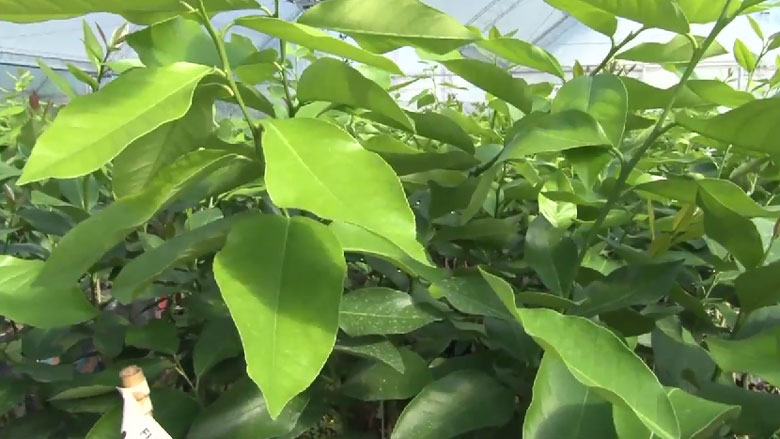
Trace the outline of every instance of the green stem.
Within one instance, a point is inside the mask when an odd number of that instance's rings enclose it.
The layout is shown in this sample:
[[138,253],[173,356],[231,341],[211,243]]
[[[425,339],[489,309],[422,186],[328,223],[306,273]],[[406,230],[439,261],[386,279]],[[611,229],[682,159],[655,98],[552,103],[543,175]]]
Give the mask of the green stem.
[[[289,79],[288,79],[286,63],[287,55],[286,41],[280,38],[279,40],[280,46],[280,68],[285,96],[285,100],[287,105],[289,117],[293,117],[296,111],[289,88]],[[280,0],[274,0],[275,8],[273,16],[278,19],[280,16]]]
[[604,69],[619,51],[647,29],[644,25],[643,27],[634,32],[629,33],[626,38],[616,45],[611,36],[611,46],[610,50],[606,56],[600,64],[591,72],[591,76],[594,76]]
[[255,138],[256,143],[259,141],[253,120],[239,90],[232,71],[226,49],[224,43],[224,35],[219,34],[213,26],[204,5],[203,0],[199,0],[200,13],[203,23],[207,30],[215,45],[223,66],[223,70],[237,103],[241,110]]
[[693,56],[675,89],[673,94],[651,132],[640,147],[636,151],[630,161],[623,167],[607,202],[600,212],[594,224],[585,236],[579,256],[578,270],[584,259],[588,249],[596,238],[599,230],[604,223],[609,213],[615,205],[619,201],[626,186],[627,181],[631,173],[654,142],[674,125],[663,126],[670,115],[676,101],[693,73],[695,68],[717,36],[733,18],[726,15],[733,0],[728,0],[718,20],[710,33]]

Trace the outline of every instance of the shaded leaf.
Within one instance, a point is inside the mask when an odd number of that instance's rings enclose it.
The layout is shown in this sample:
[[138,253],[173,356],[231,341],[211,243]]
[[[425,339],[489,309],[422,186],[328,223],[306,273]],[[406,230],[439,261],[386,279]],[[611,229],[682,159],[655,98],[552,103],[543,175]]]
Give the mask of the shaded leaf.
[[343,297],[339,314],[339,325],[348,335],[357,336],[377,334],[405,334],[420,328],[435,321],[440,320],[440,316],[431,309],[423,304],[418,304],[414,302],[409,294],[383,287],[370,287],[351,292]]

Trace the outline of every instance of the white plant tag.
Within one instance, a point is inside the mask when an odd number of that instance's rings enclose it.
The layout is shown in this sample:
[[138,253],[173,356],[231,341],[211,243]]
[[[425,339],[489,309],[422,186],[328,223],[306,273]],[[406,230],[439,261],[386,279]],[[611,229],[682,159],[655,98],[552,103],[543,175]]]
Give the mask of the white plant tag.
[[138,402],[134,397],[132,389],[124,388],[117,388],[123,397],[123,411],[121,429],[123,439],[173,439],[157,422],[151,415],[144,414]]

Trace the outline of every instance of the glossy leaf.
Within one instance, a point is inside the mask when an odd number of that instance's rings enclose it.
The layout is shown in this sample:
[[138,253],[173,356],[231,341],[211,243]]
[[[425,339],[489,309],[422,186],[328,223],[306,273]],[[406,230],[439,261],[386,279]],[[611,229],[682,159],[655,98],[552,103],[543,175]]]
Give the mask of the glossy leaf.
[[126,264],[114,281],[112,292],[112,296],[122,303],[130,303],[141,294],[158,276],[175,267],[217,251],[224,245],[227,235],[238,218],[230,218],[216,221],[177,236],[142,254]]
[[483,48],[513,63],[531,68],[563,78],[564,76],[563,70],[557,59],[550,53],[543,49],[520,39],[502,37],[497,39],[481,40],[478,43],[479,47]]
[[594,390],[587,387],[575,379],[561,360],[550,354],[545,354],[535,378],[533,389],[533,398],[525,416],[523,427],[523,438],[532,439],[582,439],[601,438],[608,439],[617,437],[612,423],[612,407],[607,401],[598,396]]
[[757,55],[750,51],[746,44],[740,39],[736,39],[734,43],[733,53],[738,64],[743,68],[749,72],[753,72],[756,68],[757,64]]
[[486,316],[502,319],[514,319],[516,306],[513,291],[510,285],[500,278],[478,268],[477,271],[469,272],[441,280],[433,284],[432,290],[436,295],[445,297],[453,307],[463,313]]
[[[118,243],[134,229],[147,221],[162,207],[197,182],[229,163],[244,160],[237,156],[216,150],[199,150],[186,155],[160,171],[158,175],[143,192],[117,201],[78,225],[67,234],[53,251],[35,283],[48,286],[74,282],[108,251]],[[93,239],[98,234],[102,239]]]
[[399,349],[395,346],[386,338],[379,336],[366,336],[362,337],[350,338],[346,340],[340,340],[335,347],[336,351],[350,354],[354,356],[372,360],[376,360],[385,364],[400,373],[404,373],[405,369],[404,363]]
[[[49,286],[37,287],[32,284],[41,271],[44,265],[42,261],[24,260],[8,256],[0,256],[0,314],[16,322],[35,326],[39,328],[51,328],[77,324],[91,319],[97,315],[97,310],[90,305],[82,291],[76,286],[75,281],[70,288],[66,283]],[[51,312],[54,308],[58,312]]]
[[749,373],[761,377],[776,387],[780,382],[780,372],[776,366],[780,358],[780,352],[777,348],[780,344],[780,327],[774,327],[747,338],[739,340],[729,340],[713,337],[707,338],[706,343],[710,354],[721,369],[727,372],[736,372]]
[[584,0],[544,0],[549,4],[570,14],[589,27],[607,36],[613,36],[617,30],[617,17],[613,14],[597,7]]
[[[658,0],[651,2],[640,0],[579,0],[574,3],[574,10],[579,9],[577,3],[584,3],[596,9],[641,23],[649,27],[662,29],[682,34],[688,33],[690,29],[684,13],[674,0]],[[551,2],[556,6],[555,2]]]
[[[414,218],[399,181],[392,169],[377,155],[367,151],[348,134],[337,126],[325,121],[312,119],[294,119],[263,122],[266,129],[263,136],[263,142],[267,163],[265,180],[272,199],[280,207],[306,209],[322,217],[355,224],[386,238],[420,262],[427,263],[427,257],[421,244],[417,243]],[[348,175],[341,171],[346,168],[352,169]]]
[[[134,69],[119,77],[97,93],[77,98],[60,112],[55,122],[39,139],[18,183],[23,184],[49,178],[71,178],[87,174],[99,168],[117,155],[132,142],[163,124],[181,118],[190,108],[195,88],[204,77],[214,70],[208,67],[184,63],[178,63],[163,68]],[[93,108],[102,108],[98,113]]]
[[604,74],[593,77],[580,77],[567,82],[558,92],[551,106],[553,112],[560,112],[568,110],[578,110],[590,114],[599,124],[611,142],[613,146],[618,147],[622,144],[622,140],[625,129],[628,110],[628,96],[624,85],[616,76]]
[[562,296],[567,294],[572,284],[578,259],[577,248],[573,240],[567,236],[565,231],[552,226],[543,216],[539,216],[530,224],[526,233],[525,258],[526,263],[534,270],[541,280],[552,292]]
[[195,420],[186,437],[188,439],[253,439],[259,437],[276,437],[287,433],[295,427],[297,421],[309,402],[308,395],[301,395],[292,400],[276,419],[272,417],[263,395],[254,383],[249,378],[242,378],[223,394],[213,403],[205,408],[204,412]]
[[522,79],[513,77],[506,71],[490,63],[472,59],[454,59],[441,62],[447,69],[479,88],[505,101],[526,113],[530,113],[532,106],[532,97],[527,83]]
[[382,56],[376,55],[332,36],[320,30],[301,23],[294,23],[270,17],[253,16],[239,19],[236,24],[247,27],[268,35],[274,36],[282,40],[301,45],[310,49],[327,53],[350,59],[394,73],[402,74],[400,68],[392,61]]
[[[304,102],[325,101],[372,110],[389,118],[410,129],[414,128],[413,123],[400,107],[382,87],[364,76],[359,72],[342,61],[332,58],[320,58],[305,70],[298,83],[298,99]],[[322,87],[323,77],[328,83],[328,87]]]
[[357,336],[377,334],[405,334],[415,330],[440,319],[436,312],[425,305],[415,303],[409,294],[403,292],[381,287],[372,287],[358,290],[345,295],[342,300],[339,316],[339,325],[348,335]]
[[364,363],[348,376],[341,388],[345,395],[365,401],[400,400],[411,398],[418,394],[432,379],[431,373],[426,362],[419,355],[408,349],[401,349],[400,353],[403,363],[403,372],[398,371],[382,362],[370,361]]
[[[624,345],[622,341],[608,330],[587,319],[562,315],[554,311],[541,309],[519,309],[520,319],[527,333],[543,346],[547,352],[551,352],[560,358],[575,378],[586,386],[596,389],[612,403],[626,406],[652,431],[660,437],[672,439],[680,437],[680,428],[675,414],[667,396],[658,380],[643,361]],[[609,363],[602,362],[603,358],[610,358]]]
[[710,23],[717,20],[727,3],[731,4],[728,12],[731,14],[735,13],[740,6],[740,2],[730,2],[727,0],[676,0],[690,23]]
[[751,93],[734,89],[729,85],[719,80],[692,80],[687,83],[687,87],[702,98],[720,106],[735,108],[755,100],[755,98]]
[[406,407],[401,414],[391,435],[391,439],[448,439],[473,430],[488,427],[501,426],[510,420],[514,406],[514,395],[489,375],[476,371],[465,370],[452,373],[426,386]]
[[[694,48],[689,38],[683,35],[679,35],[664,43],[649,42],[637,45],[618,54],[616,58],[632,61],[648,63],[667,64],[677,64],[690,62],[694,53]],[[721,55],[728,53],[726,49],[717,42],[713,42],[708,48],[703,57],[704,59]],[[695,36],[693,37],[700,46],[705,41],[704,37]]]
[[341,249],[336,239],[326,226],[302,217],[290,219],[278,216],[264,215],[247,219],[234,226],[223,249],[216,256],[214,266],[215,277],[240,334],[245,353],[249,375],[262,389],[272,419],[276,419],[290,400],[309,386],[322,368],[334,346],[338,327],[338,310],[346,268]]
[[511,132],[507,134],[507,141],[506,146],[501,156],[502,160],[512,159],[545,152],[558,152],[585,146],[610,145],[611,141],[596,120],[588,114],[577,110],[569,110],[547,115],[535,113],[522,119],[513,126]]
[[[740,214],[735,212],[726,204],[712,195],[710,191],[700,190],[697,197],[697,205],[704,211],[704,230],[708,237],[716,241],[733,254],[735,258],[748,268],[757,267],[763,259],[763,243],[756,227],[750,220]],[[733,230],[741,230],[739,235],[734,235]]]
[[405,46],[419,47],[433,53],[444,54],[478,39],[480,35],[470,30],[445,13],[430,7],[418,0],[399,0],[393,3],[393,14],[388,14],[383,0],[336,0],[317,4],[305,12],[297,21],[310,26],[324,28],[348,35],[354,39],[363,47],[373,52],[384,53]]

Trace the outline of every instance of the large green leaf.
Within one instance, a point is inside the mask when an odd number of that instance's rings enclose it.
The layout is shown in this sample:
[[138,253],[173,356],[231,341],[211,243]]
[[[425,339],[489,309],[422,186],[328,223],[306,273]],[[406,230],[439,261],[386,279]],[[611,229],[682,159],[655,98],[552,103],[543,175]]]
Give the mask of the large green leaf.
[[713,437],[724,423],[731,422],[739,416],[741,408],[739,406],[722,404],[695,396],[677,388],[670,388],[667,393],[680,421],[682,439],[708,439]]
[[401,400],[411,398],[418,394],[433,378],[425,360],[411,350],[405,348],[400,350],[403,366],[403,373],[382,362],[368,361],[357,367],[347,378],[342,385],[341,390],[345,395],[365,401],[394,400]]
[[[715,191],[699,190],[697,197],[697,204],[704,213],[704,230],[706,235],[720,244],[725,248],[741,263],[746,267],[750,268],[758,266],[762,262],[764,255],[764,247],[759,233],[754,223],[740,213],[735,212],[723,199],[718,199]],[[736,235],[734,231],[740,231]]]
[[40,328],[51,328],[72,325],[91,319],[97,315],[97,310],[90,305],[82,291],[76,286],[75,282],[69,287],[66,283],[39,287],[31,285],[45,265],[42,261],[25,260],[14,258],[10,256],[0,256],[0,315],[19,323],[30,325]]
[[754,95],[746,91],[736,90],[726,83],[722,81],[714,79],[710,80],[702,79],[700,80],[690,80],[687,84],[688,88],[702,98],[720,106],[735,108],[755,100]]
[[780,327],[773,327],[748,338],[737,340],[728,340],[714,337],[710,337],[706,341],[709,352],[717,364],[723,371],[748,373],[759,376],[775,386],[780,385],[780,370],[776,367],[780,359]]
[[438,281],[432,285],[431,292],[439,296],[445,297],[452,306],[462,313],[486,316],[507,320],[516,319],[514,293],[510,285],[500,278],[482,270],[478,270],[464,273]]
[[213,403],[205,408],[203,412],[193,423],[186,437],[188,439],[255,439],[259,437],[276,437],[290,432],[295,426],[299,418],[309,402],[309,395],[301,395],[293,399],[276,419],[272,417],[263,395],[254,383],[249,378],[242,378],[235,383]]
[[435,311],[424,304],[416,304],[409,294],[383,287],[371,287],[355,291],[344,296],[339,314],[339,325],[348,335],[357,336],[377,334],[405,334],[420,328],[441,318]]
[[771,264],[746,271],[736,278],[734,283],[739,301],[741,312],[746,314],[761,307],[774,305],[780,302],[780,260]]
[[508,72],[493,64],[473,59],[454,59],[441,62],[447,69],[479,88],[511,104],[526,113],[530,113],[533,103],[531,92],[526,82],[522,79],[512,77]]
[[481,38],[479,34],[465,27],[452,17],[417,0],[397,0],[393,2],[392,13],[388,13],[387,4],[382,0],[333,0],[319,3],[307,11],[299,18],[299,22],[311,26],[329,29],[348,35],[354,39],[363,47],[373,52],[383,53],[405,46],[414,46],[436,53],[443,54]]
[[[695,48],[693,47],[690,38],[679,34],[666,43],[647,42],[637,45],[618,54],[616,58],[632,61],[648,63],[669,64],[689,63],[693,57]],[[726,49],[717,42],[713,42],[707,49],[702,58],[710,58],[728,53]],[[700,45],[704,42],[705,37],[695,36],[696,43]]]
[[428,385],[405,407],[394,428],[391,439],[448,439],[476,429],[503,425],[510,420],[514,409],[514,394],[484,372],[465,370],[452,373]]
[[595,280],[588,285],[583,293],[586,299],[578,310],[580,314],[589,316],[634,305],[649,305],[668,295],[676,284],[676,280],[682,266],[678,261],[658,264],[633,264],[622,267],[614,271],[604,280]]
[[729,13],[732,14],[741,6],[739,1],[719,0],[676,0],[690,23],[708,23],[716,21],[719,17],[727,2],[731,3]]
[[[304,71],[298,83],[298,99],[303,102],[326,101],[374,111],[391,119],[409,129],[414,129],[413,122],[389,94],[382,87],[342,61],[332,58],[320,58]],[[327,81],[328,87],[322,87],[323,81]]]
[[[625,76],[619,77],[624,84],[628,93],[629,101],[629,110],[634,111],[660,108],[664,108],[668,103],[676,92],[674,87],[666,89],[657,88],[639,80]],[[685,87],[679,94],[674,103],[674,108],[686,108],[709,107],[713,106],[712,102],[703,99],[697,94]]]
[[488,40],[480,40],[477,44],[481,47],[513,63],[531,68],[563,78],[564,74],[561,65],[555,57],[544,49],[522,40],[513,38],[502,37]]
[[570,14],[589,27],[607,36],[612,37],[617,30],[617,17],[611,13],[595,7],[585,0],[544,0],[549,4]]
[[290,400],[303,391],[313,382],[333,349],[338,329],[338,314],[346,268],[339,243],[327,227],[313,220],[301,217],[290,219],[280,216],[262,215],[247,219],[235,225],[228,237],[225,247],[217,254],[214,264],[215,277],[240,334],[245,353],[249,375],[262,389],[272,419],[276,419]]
[[264,122],[263,145],[267,162],[265,179],[272,199],[280,207],[305,209],[325,218],[353,223],[384,237],[422,263],[427,263],[426,251],[417,240],[414,216],[407,202],[399,180],[390,167],[377,155],[367,151],[347,133],[337,126],[322,120],[302,118]]
[[[0,5],[0,20],[24,23],[70,18],[96,12],[107,12],[124,15],[137,21],[144,22],[156,21],[187,12],[188,8],[183,2],[176,0],[137,0],[129,3],[123,0],[86,0],[65,3],[53,0],[32,0],[21,3],[14,0],[1,0]],[[253,8],[257,5],[251,0],[204,0],[204,4],[210,12]],[[197,2],[189,0],[190,5],[197,7]]]
[[213,119],[213,107],[214,97],[208,92],[203,92],[196,95],[188,112],[180,119],[169,122],[157,128],[129,144],[113,161],[113,167],[112,182],[114,194],[120,198],[141,192],[154,178],[161,168],[168,165],[182,155],[203,146],[202,143],[211,132],[214,126]]
[[610,403],[597,395],[594,390],[585,386],[574,378],[562,361],[551,354],[545,354],[535,378],[531,403],[526,413],[523,428],[523,439],[617,439],[612,422],[612,409]]
[[[589,320],[580,317],[566,316],[551,310],[539,309],[519,309],[520,319],[526,332],[534,338],[545,350],[558,356],[577,380],[587,386],[598,390],[600,394],[612,402],[629,408],[647,427],[661,438],[676,439],[680,437],[680,428],[675,413],[663,388],[647,365],[610,331]],[[608,363],[603,362],[605,358],[609,359]]]
[[690,30],[688,22],[683,12],[674,0],[655,0],[651,1],[641,0],[585,0],[569,1],[547,0],[554,6],[567,10],[579,18],[576,12],[582,8],[580,4],[584,3],[596,9],[641,23],[648,27],[658,28],[686,35]]
[[295,23],[270,17],[255,16],[238,19],[236,24],[250,28],[271,36],[315,50],[347,58],[391,72],[401,74],[400,68],[390,59],[369,52],[332,36],[318,29],[299,23]]
[[526,233],[524,261],[534,270],[541,280],[552,292],[562,296],[568,293],[573,281],[576,270],[578,258],[576,245],[572,239],[566,235],[566,231],[553,227],[543,216],[539,216],[530,224]]
[[707,119],[699,119],[684,116],[678,117],[678,122],[687,128],[702,135],[727,143],[733,144],[746,151],[769,154],[777,156],[780,152],[776,141],[780,128],[776,122],[780,116],[780,102],[776,99],[762,99],[748,103],[726,113]]
[[592,116],[584,112],[576,110],[568,110],[551,114],[534,113],[518,121],[507,135],[506,140],[506,147],[502,153],[501,158],[505,160],[513,159],[544,152],[557,152],[585,146],[610,145],[611,141],[599,124]]
[[48,178],[68,178],[81,176],[96,170],[115,157],[132,142],[166,123],[183,117],[190,107],[196,86],[207,75],[213,72],[213,68],[187,63],[179,63],[161,68],[133,69],[113,81],[97,93],[77,98],[63,109],[54,122],[38,140],[18,184],[23,184]]
[[143,293],[156,277],[177,266],[218,251],[224,244],[228,233],[235,222],[242,217],[238,216],[216,221],[177,236],[135,258],[125,265],[113,283],[112,296],[122,303],[130,303]]
[[614,146],[618,147],[621,145],[626,123],[628,108],[628,98],[626,88],[616,76],[608,74],[601,74],[594,77],[587,76],[579,77],[567,82],[557,93],[551,107],[553,112],[559,112],[569,110],[578,110],[590,114],[599,124]]
[[418,113],[407,111],[408,116],[414,121],[415,125],[416,133],[421,136],[440,141],[454,146],[468,153],[474,153],[474,144],[470,136],[464,130],[461,126],[448,117],[439,113],[429,112]]
[[199,150],[185,155],[172,164],[160,170],[159,174],[144,191],[117,201],[78,225],[60,240],[59,244],[53,251],[35,284],[48,285],[58,285],[74,282],[98,260],[133,230],[146,222],[161,208],[193,185],[231,162],[247,161],[236,155],[214,150]]

